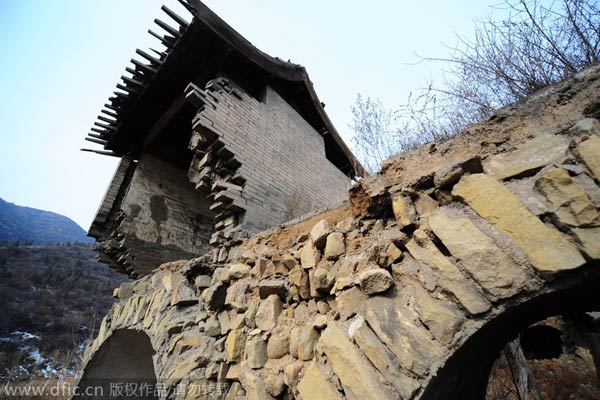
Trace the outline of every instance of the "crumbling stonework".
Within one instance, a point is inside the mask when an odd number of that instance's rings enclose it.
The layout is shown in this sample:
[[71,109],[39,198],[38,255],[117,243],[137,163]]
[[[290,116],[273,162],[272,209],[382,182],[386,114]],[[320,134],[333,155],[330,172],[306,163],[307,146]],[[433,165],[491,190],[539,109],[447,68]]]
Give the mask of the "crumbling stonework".
[[[168,263],[133,284],[133,290],[117,290],[118,302],[104,319],[98,336],[86,351],[85,360],[93,363],[102,345],[113,333],[125,329],[145,332],[157,354],[152,357],[157,380],[167,386],[166,398],[200,398],[399,399],[479,399],[484,397],[489,371],[500,350],[522,329],[555,313],[600,310],[600,242],[598,152],[594,150],[600,135],[596,122],[600,101],[600,67],[593,67],[506,110],[474,130],[473,136],[460,135],[445,142],[435,143],[391,161],[383,174],[365,179],[350,190],[351,205],[255,236],[232,248],[221,262],[215,258],[218,248],[194,260]],[[571,98],[558,103],[554,97],[572,87]],[[190,386],[201,384],[207,393],[189,393]],[[464,151],[459,145],[468,139],[474,141]],[[420,157],[428,158],[431,167],[423,167]]]
[[95,123],[85,140],[103,146],[104,150],[82,149],[93,153],[121,158],[121,162],[89,232],[98,242],[99,260],[133,277],[143,276],[162,263],[201,255],[212,245],[221,249],[214,261],[224,262],[230,249],[252,234],[291,220],[305,214],[340,204],[344,199],[351,180],[364,175],[364,171],[329,119],[304,67],[268,55],[256,48],[198,0],[179,0],[192,16],[190,23],[166,7],[161,8],[178,25],[175,29],[160,20],[154,20],[167,34],[163,36],[149,31],[166,48],[164,52],[136,50],[145,61],[131,60],[135,68],[125,68],[130,77],[124,76]]

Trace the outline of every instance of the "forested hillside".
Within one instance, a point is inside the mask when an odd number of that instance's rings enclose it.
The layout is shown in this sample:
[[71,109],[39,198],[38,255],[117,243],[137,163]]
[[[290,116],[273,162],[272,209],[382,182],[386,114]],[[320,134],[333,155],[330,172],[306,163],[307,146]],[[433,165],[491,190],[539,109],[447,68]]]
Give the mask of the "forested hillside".
[[113,302],[112,291],[128,278],[97,262],[90,246],[82,244],[70,244],[38,246],[11,245],[0,246],[0,343],[0,379],[47,375],[62,369],[71,373],[79,360],[79,354],[86,342],[98,328],[102,318]]
[[56,213],[27,207],[20,206],[7,202],[0,198],[0,243],[11,244],[16,241],[27,242],[44,245],[58,243],[74,242],[87,243],[93,243],[93,239],[86,236],[86,232],[70,218]]

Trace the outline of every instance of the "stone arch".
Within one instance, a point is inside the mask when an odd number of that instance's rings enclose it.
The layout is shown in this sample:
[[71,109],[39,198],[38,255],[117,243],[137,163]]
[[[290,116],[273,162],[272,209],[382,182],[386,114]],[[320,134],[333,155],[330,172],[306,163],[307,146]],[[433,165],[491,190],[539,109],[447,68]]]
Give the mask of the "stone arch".
[[[597,275],[586,279],[587,275],[583,270],[580,279],[566,279],[559,289],[533,297],[504,311],[481,327],[451,355],[425,388],[420,398],[431,400],[454,398],[465,400],[475,400],[485,398],[488,379],[493,364],[503,347],[529,326],[553,315],[578,312],[600,311],[600,299],[596,294],[600,279]],[[581,268],[589,272],[600,267],[599,262],[593,262]]]
[[128,397],[150,399],[158,398],[154,393],[155,386],[157,381],[153,359],[155,352],[151,344],[150,338],[144,332],[130,329],[121,329],[115,331],[107,338],[93,355],[87,364],[78,385],[78,390],[76,398],[89,398],[110,397],[111,390],[130,384],[134,391],[129,393]]

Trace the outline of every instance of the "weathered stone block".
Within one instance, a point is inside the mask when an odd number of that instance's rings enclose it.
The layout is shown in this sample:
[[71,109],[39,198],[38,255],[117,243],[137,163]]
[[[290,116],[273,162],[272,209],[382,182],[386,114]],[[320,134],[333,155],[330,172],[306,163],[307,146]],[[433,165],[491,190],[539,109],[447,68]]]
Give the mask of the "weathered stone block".
[[244,329],[237,329],[229,332],[225,344],[225,348],[227,357],[227,361],[232,362],[240,362],[243,358],[246,338],[246,334]]
[[336,324],[330,324],[321,336],[317,345],[319,351],[326,354],[328,359],[341,382],[347,395],[359,399],[392,399],[396,397],[382,384],[380,375],[374,368],[360,351],[353,345],[345,334]]
[[380,293],[385,291],[391,287],[393,283],[393,279],[391,275],[387,270],[380,268],[372,269],[364,271],[357,276],[357,281],[360,285],[361,289],[365,294],[370,295]]
[[471,313],[476,315],[487,311],[491,306],[488,300],[482,295],[474,284],[466,278],[460,271],[447,257],[443,255],[435,245],[423,231],[417,230],[414,234],[414,238],[406,245],[407,249],[414,258],[427,264],[435,271],[441,275],[439,284],[454,294],[464,307]]
[[418,382],[402,373],[396,356],[385,346],[368,326],[365,322],[363,317],[359,316],[352,323],[349,329],[350,335],[355,341],[361,350],[382,375],[394,388],[403,399],[407,399],[411,398],[421,385]]
[[435,362],[443,356],[443,350],[439,343],[434,340],[426,329],[418,325],[409,317],[409,313],[401,307],[398,301],[378,296],[371,298],[363,304],[363,314],[365,319],[381,341],[394,353],[403,367],[418,375],[424,375]]
[[328,260],[334,260],[345,253],[346,251],[344,239],[344,234],[340,232],[332,232],[327,237],[324,255]]
[[435,234],[443,243],[453,256],[460,260],[463,266],[480,285],[489,293],[496,298],[509,297],[514,295],[524,288],[529,277],[526,272],[509,257],[504,250],[495,245],[492,239],[479,230],[468,218],[460,217],[451,217],[441,210],[430,216],[428,220],[429,225]]
[[580,243],[584,251],[590,258],[595,259],[600,259],[600,227],[593,228],[578,228],[574,229],[575,236]]
[[597,226],[600,222],[600,215],[595,206],[588,197],[583,188],[576,184],[565,169],[559,168],[553,168],[544,172],[538,179],[535,184],[536,188],[545,196],[553,212],[561,223],[571,226]]
[[319,262],[321,258],[320,252],[316,246],[309,240],[302,249],[300,254],[302,267],[306,269],[314,268]]
[[394,193],[391,197],[392,203],[392,207],[394,215],[398,223],[400,228],[410,225],[414,223],[417,217],[415,209],[410,197],[404,195],[400,193]]
[[312,229],[310,233],[310,237],[314,245],[318,248],[323,248],[326,244],[327,238],[330,232],[331,232],[331,228],[327,220],[320,220]]
[[325,400],[341,400],[342,397],[332,384],[324,377],[316,363],[311,363],[305,370],[304,375],[297,385],[297,390],[300,395],[302,400],[320,399]]
[[571,243],[556,230],[550,228],[527,210],[518,199],[499,182],[491,176],[483,174],[475,174],[463,177],[454,188],[453,194],[460,197],[480,215],[494,225],[513,240],[524,252],[533,266],[541,271],[552,272],[577,268],[585,263],[585,261],[575,246]]
[[301,329],[300,336],[298,342],[298,348],[297,350],[298,358],[305,361],[312,359],[314,355],[314,351],[316,342],[319,337],[319,334],[313,326],[308,325]]
[[546,134],[541,134],[536,137],[524,143],[515,151],[494,156],[483,163],[484,170],[487,174],[491,175],[500,180],[521,176],[538,170],[552,163],[562,163],[566,158],[566,154],[569,144],[569,139],[565,136]]
[[261,339],[253,339],[247,341],[246,346],[246,354],[247,362],[248,366],[252,369],[257,369],[262,368],[265,364],[267,360],[267,347],[265,341]]
[[262,330],[269,331],[273,329],[277,324],[277,320],[282,310],[282,304],[279,296],[273,294],[262,300],[260,304],[256,313],[255,320],[256,326]]
[[576,152],[596,178],[596,179],[600,180],[600,137],[594,135],[579,144],[576,149]]

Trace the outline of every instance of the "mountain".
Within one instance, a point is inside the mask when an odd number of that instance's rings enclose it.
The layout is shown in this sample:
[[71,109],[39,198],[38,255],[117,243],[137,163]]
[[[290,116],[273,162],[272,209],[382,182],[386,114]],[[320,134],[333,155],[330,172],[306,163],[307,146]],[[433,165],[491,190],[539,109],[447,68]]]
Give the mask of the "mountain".
[[35,244],[44,245],[58,243],[76,242],[81,243],[94,243],[93,239],[86,236],[86,232],[76,223],[68,217],[52,212],[26,207],[20,206],[7,202],[0,198],[0,243],[13,243],[18,240]]
[[0,245],[0,331],[0,378],[1,382],[38,377],[51,376],[61,369],[72,376],[79,363],[81,354],[88,340],[96,334],[102,318],[114,302],[112,295],[113,289],[128,281],[127,277],[96,261],[95,253],[88,244],[70,244],[39,246],[18,245]]

